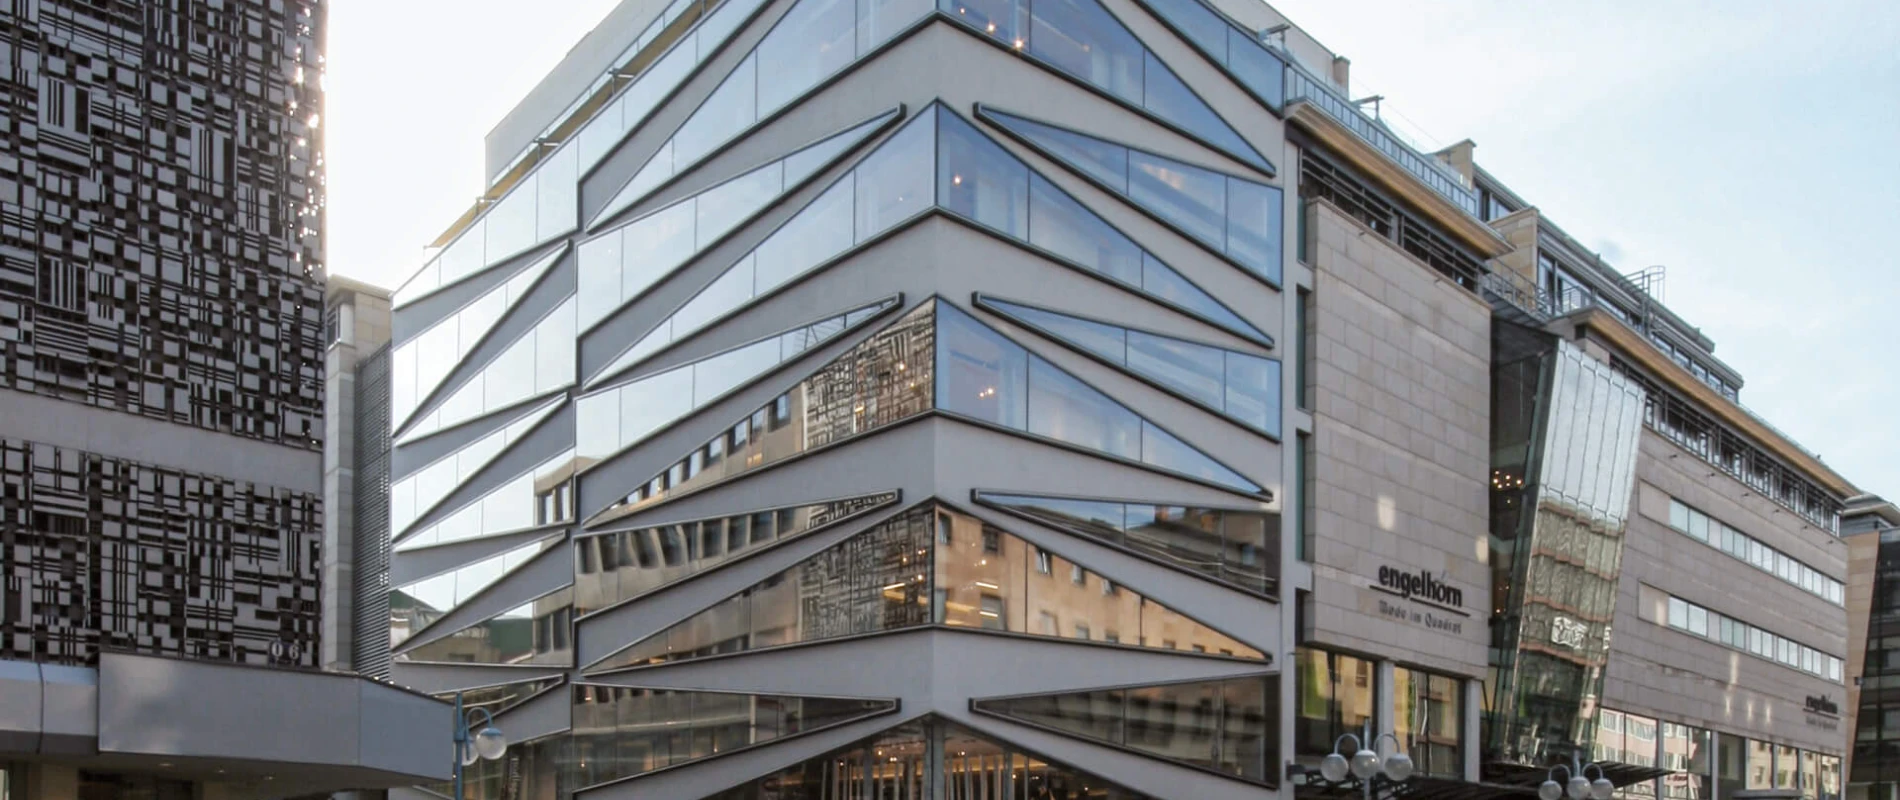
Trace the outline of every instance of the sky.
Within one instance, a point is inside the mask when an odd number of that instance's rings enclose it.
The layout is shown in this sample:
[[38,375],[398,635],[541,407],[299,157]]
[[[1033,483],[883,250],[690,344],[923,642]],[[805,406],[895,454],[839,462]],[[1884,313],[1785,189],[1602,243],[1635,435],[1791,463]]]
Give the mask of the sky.
[[[1355,96],[1383,94],[1383,113],[1429,148],[1471,138],[1479,164],[1623,273],[1663,265],[1665,304],[1716,342],[1716,355],[1743,375],[1742,401],[1864,490],[1900,501],[1900,326],[1900,278],[1890,234],[1900,228],[1900,28],[1900,3],[1762,0],[1597,0],[1587,3],[1475,0],[1277,0],[1273,5],[1328,47],[1351,59]],[[330,271],[392,288],[421,265],[422,249],[482,191],[482,137],[615,3],[611,0],[336,0],[329,9],[325,120]]]

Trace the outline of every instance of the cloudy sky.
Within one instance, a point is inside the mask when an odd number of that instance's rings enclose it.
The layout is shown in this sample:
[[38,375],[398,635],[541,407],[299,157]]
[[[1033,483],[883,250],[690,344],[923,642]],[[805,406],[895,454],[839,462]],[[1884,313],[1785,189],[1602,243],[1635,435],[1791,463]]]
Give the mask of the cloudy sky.
[[[1385,94],[1385,113],[1427,147],[1472,138],[1481,164],[1624,273],[1663,264],[1666,304],[1717,342],[1716,354],[1744,375],[1743,402],[1867,490],[1900,500],[1900,374],[1899,261],[1888,241],[1900,220],[1900,3],[1760,0],[1599,0],[1589,3],[1516,3],[1497,0],[1279,0],[1274,5],[1328,46],[1352,59],[1355,95]],[[421,250],[481,192],[481,137],[616,0],[339,0],[330,6],[327,130],[330,269],[337,273],[392,287],[420,265]]]

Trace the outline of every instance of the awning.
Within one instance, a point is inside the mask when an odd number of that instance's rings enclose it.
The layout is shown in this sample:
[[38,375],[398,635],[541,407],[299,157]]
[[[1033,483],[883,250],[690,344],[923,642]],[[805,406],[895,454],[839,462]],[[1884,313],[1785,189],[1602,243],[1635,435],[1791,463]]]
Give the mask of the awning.
[[[1527,787],[1533,791],[1549,778],[1551,767],[1537,767],[1513,763],[1494,762],[1484,765],[1483,772],[1485,780],[1504,785]],[[1606,762],[1592,762],[1603,770],[1603,777],[1619,788],[1673,774],[1673,770],[1645,765]],[[1595,770],[1586,769],[1584,777],[1595,778]],[[1564,765],[1566,772],[1569,765]]]

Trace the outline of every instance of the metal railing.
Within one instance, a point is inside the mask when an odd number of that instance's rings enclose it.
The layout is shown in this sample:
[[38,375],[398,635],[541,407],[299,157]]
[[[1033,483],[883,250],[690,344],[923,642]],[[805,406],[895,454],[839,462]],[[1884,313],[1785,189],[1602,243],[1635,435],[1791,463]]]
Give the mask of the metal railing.
[[1364,141],[1383,153],[1434,191],[1459,207],[1474,218],[1481,218],[1479,198],[1456,174],[1433,158],[1419,153],[1402,141],[1381,122],[1361,112],[1356,105],[1338,93],[1328,84],[1308,74],[1297,63],[1288,58],[1289,65],[1285,71],[1287,104],[1303,100],[1326,112]]

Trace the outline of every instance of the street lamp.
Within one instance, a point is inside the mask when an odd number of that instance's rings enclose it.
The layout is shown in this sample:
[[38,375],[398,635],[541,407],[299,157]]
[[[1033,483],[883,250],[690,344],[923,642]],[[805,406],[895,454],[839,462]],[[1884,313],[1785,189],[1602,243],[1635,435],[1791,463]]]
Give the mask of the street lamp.
[[[1372,798],[1374,778],[1383,777],[1393,782],[1403,782],[1410,779],[1414,771],[1414,763],[1410,757],[1398,749],[1402,745],[1393,733],[1384,733],[1372,738],[1368,722],[1365,736],[1371,737],[1370,745],[1358,734],[1346,733],[1337,738],[1332,753],[1323,758],[1319,767],[1322,777],[1330,783],[1343,783],[1349,775],[1360,780],[1365,798]],[[1391,739],[1395,751],[1382,758],[1376,749],[1385,739]],[[1340,751],[1346,739],[1353,739],[1355,751],[1349,758]]]
[[[1552,767],[1547,773],[1547,779],[1538,789],[1539,800],[1563,800],[1566,796],[1571,800],[1609,800],[1615,789],[1614,784],[1606,778],[1602,765],[1594,763],[1579,766],[1573,756],[1573,765],[1567,767],[1560,764]],[[1557,770],[1564,770],[1568,779],[1565,784],[1560,784],[1553,778]],[[1585,774],[1590,767],[1597,769],[1597,777],[1593,780],[1586,779]]]
[[[455,716],[453,774],[453,800],[463,800],[463,769],[482,759],[497,760],[505,753],[507,746],[506,736],[494,725],[492,714],[485,708],[477,707],[464,713],[463,692],[457,691],[455,698]],[[483,727],[477,732],[473,720],[478,712],[483,720]]]

